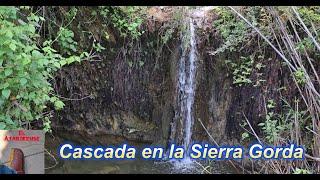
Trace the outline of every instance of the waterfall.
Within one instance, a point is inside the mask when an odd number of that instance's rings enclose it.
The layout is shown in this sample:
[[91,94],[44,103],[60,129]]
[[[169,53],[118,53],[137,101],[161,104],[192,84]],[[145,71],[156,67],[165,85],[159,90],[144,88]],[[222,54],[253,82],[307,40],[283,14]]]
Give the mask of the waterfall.
[[[190,15],[185,22],[188,28],[183,32],[182,37],[181,49],[182,51],[180,61],[178,62],[177,89],[177,99],[176,103],[177,107],[175,117],[175,124],[171,127],[174,129],[171,139],[180,144],[184,146],[185,152],[185,156],[189,153],[188,151],[192,142],[192,135],[194,120],[194,107],[196,84],[196,76],[198,59],[197,44],[197,38],[195,28],[199,26],[200,27],[206,12],[214,8],[215,7],[207,7],[197,8],[193,10],[188,14]],[[175,171],[178,171],[186,173],[191,172],[195,170],[195,166],[192,160],[187,155],[182,161],[173,161]]]
[[[196,81],[197,59],[197,46],[196,39],[195,26],[200,27],[204,17],[208,11],[214,9],[216,6],[207,6],[205,7],[197,8],[191,11],[188,18],[188,21],[184,21],[187,23],[188,27],[187,31],[182,33],[182,46],[181,44],[182,54],[178,66],[179,67],[178,74],[178,82],[177,87],[178,91],[177,93],[178,97],[177,102],[178,111],[176,114],[176,119],[183,121],[182,130],[183,128],[183,146],[187,149],[192,141],[192,128],[194,121],[194,113],[193,108],[195,96]],[[181,144],[181,137],[179,141]]]
[[191,139],[192,135],[192,128],[194,120],[193,109],[194,100],[195,92],[195,80],[196,68],[197,56],[195,28],[193,22],[193,20],[190,16],[188,29],[187,33],[182,36],[188,40],[185,42],[187,46],[182,45],[182,55],[179,63],[178,82],[178,95],[179,93],[178,103],[180,108],[180,112],[178,114],[179,118],[183,120],[183,129],[184,133],[183,138],[183,144],[186,150],[187,150],[189,146],[192,141]]
[[[178,138],[179,142],[175,142],[182,144],[185,150],[185,155],[189,154],[188,153],[189,146],[192,142],[192,129],[194,121],[193,107],[195,94],[196,80],[195,81],[196,75],[197,51],[196,44],[196,36],[195,29],[192,16],[186,22],[188,26],[187,31],[182,34],[182,46],[181,44],[182,54],[180,60],[178,64],[178,72],[177,93],[178,97],[177,102],[178,111],[176,113],[176,120],[180,120],[183,122],[180,122],[182,127],[180,127],[183,133],[180,134]],[[174,171],[177,172],[189,173],[194,171],[194,167],[193,162],[187,155],[183,160],[179,161],[172,160]]]
[[195,89],[195,82],[196,64],[195,64],[197,59],[196,52],[196,41],[195,37],[194,26],[192,18],[190,18],[190,39],[190,49],[188,63],[189,63],[186,76],[187,75],[185,87],[186,105],[185,110],[186,108],[186,113],[184,118],[185,120],[185,130],[184,145],[187,149],[191,141],[192,131],[192,127],[194,119],[192,108],[194,103]]

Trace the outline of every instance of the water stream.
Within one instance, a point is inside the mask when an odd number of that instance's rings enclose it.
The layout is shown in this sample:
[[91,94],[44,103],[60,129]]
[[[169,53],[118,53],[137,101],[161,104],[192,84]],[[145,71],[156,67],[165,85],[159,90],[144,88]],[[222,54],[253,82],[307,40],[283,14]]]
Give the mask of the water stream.
[[183,144],[186,150],[191,142],[192,131],[192,127],[194,119],[193,114],[193,107],[195,91],[195,83],[196,63],[197,59],[196,52],[196,39],[194,29],[193,19],[191,17],[189,20],[189,32],[186,34],[189,41],[187,48],[190,48],[189,53],[183,44],[182,49],[183,54],[182,55],[179,63],[178,84],[179,99],[178,103],[180,108],[180,112],[179,114],[180,118],[184,120],[184,139]]
[[[195,32],[195,28],[200,25],[205,15],[206,11],[211,10],[214,6],[210,6],[206,7],[198,8],[190,11],[187,23],[188,23],[188,27],[186,32],[182,36],[182,55],[179,62],[178,81],[178,105],[180,112],[177,113],[177,119],[183,119],[183,130],[184,134],[183,141],[183,145],[186,151],[185,153],[188,154],[189,147],[192,142],[192,133],[194,121],[194,113],[193,108],[195,95],[196,81],[196,74],[198,57],[197,50],[197,36]],[[192,172],[196,167],[194,162],[187,156],[182,160],[176,161],[172,161],[172,164],[174,164],[174,168],[184,173]]]
[[[181,111],[176,114],[178,119],[182,119],[183,123],[183,145],[185,150],[186,150],[185,154],[189,153],[187,152],[189,146],[192,142],[192,129],[194,121],[193,108],[195,92],[196,80],[195,81],[196,73],[197,53],[196,40],[196,36],[193,17],[189,17],[187,22],[187,30],[182,36],[182,41],[181,45],[182,53],[179,63],[178,78],[177,90],[178,88],[178,107],[180,107],[179,111]],[[193,168],[193,163],[191,159],[187,157],[182,160],[177,160],[171,161],[174,166],[174,169],[178,170],[182,172],[191,172]]]

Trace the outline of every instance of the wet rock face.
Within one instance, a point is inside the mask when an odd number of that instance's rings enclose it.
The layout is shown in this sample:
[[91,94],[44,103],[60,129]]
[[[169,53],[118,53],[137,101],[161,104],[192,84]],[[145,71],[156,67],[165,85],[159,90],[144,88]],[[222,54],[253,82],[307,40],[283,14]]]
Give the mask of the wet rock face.
[[[54,83],[56,93],[70,99],[65,101],[65,108],[61,111],[56,112],[52,124],[53,130],[62,130],[83,132],[90,135],[113,135],[144,142],[160,142],[164,145],[167,140],[170,126],[169,124],[172,117],[173,107],[171,99],[173,98],[173,76],[171,67],[175,59],[174,53],[177,45],[173,42],[162,49],[161,57],[158,55],[154,48],[149,46],[150,41],[155,41],[155,36],[152,33],[144,35],[138,42],[118,42],[118,44],[107,44],[107,49],[113,49],[113,51],[108,51],[101,53],[101,61],[90,62],[86,61],[78,65],[74,65],[67,67],[58,73]],[[118,45],[123,43],[123,47]]]
[[[160,145],[168,145],[171,134],[178,134],[178,141],[183,142],[183,119],[174,119],[177,108],[177,81],[178,63],[181,57],[180,42],[171,42],[158,53],[151,43],[156,45],[158,36],[157,30],[163,21],[167,20],[170,13],[160,7],[158,8],[150,9],[149,15],[155,19],[148,28],[153,28],[137,42],[123,42],[110,32],[110,36],[114,37],[112,41],[104,45],[107,50],[100,54],[102,60],[93,62],[85,61],[80,64],[67,67],[58,73],[54,83],[56,93],[64,97],[71,98],[65,102],[66,106],[62,111],[56,112],[52,124],[54,130],[75,131],[92,136],[97,135],[101,136],[109,135],[122,137],[133,141],[150,142]],[[192,108],[194,112],[194,124],[192,128],[192,141],[209,141],[208,135],[200,123],[200,120],[217,142],[223,142],[228,138],[239,138],[239,123],[242,118],[239,114],[242,110],[250,114],[250,120],[256,119],[261,111],[260,104],[261,99],[253,99],[248,105],[247,92],[258,95],[261,91],[250,87],[246,88],[233,88],[232,79],[225,65],[226,54],[219,56],[211,56],[207,53],[211,48],[219,45],[215,32],[212,32],[212,23],[217,16],[208,12],[202,15],[197,15],[197,18],[206,17],[200,21],[196,21],[197,44],[198,56],[194,105]],[[259,110],[254,109],[259,106]]]
[[[115,37],[116,44],[112,43],[106,45],[109,50],[101,54],[102,61],[94,62],[84,62],[79,65],[72,65],[59,72],[54,84],[56,92],[61,96],[79,100],[65,101],[66,107],[61,111],[56,113],[52,125],[54,130],[77,131],[89,135],[109,135],[118,136],[132,140],[150,142],[164,146],[168,144],[170,134],[183,132],[181,127],[172,127],[173,121],[183,121],[183,119],[174,119],[177,107],[175,105],[177,96],[176,92],[178,64],[180,57],[180,42],[171,42],[169,47],[165,47],[161,54],[147,44],[154,41],[157,33],[155,29],[138,42],[131,44],[127,42],[121,42]],[[199,118],[218,140],[224,137],[227,123],[226,114],[230,104],[230,92],[228,88],[230,83],[223,65],[223,58],[213,58],[207,54],[207,50],[212,44],[199,40],[198,44],[199,62],[196,77],[196,95],[193,109],[195,116],[192,139],[197,141],[208,140],[206,133],[198,120]],[[210,15],[198,24],[197,34],[201,36],[207,34],[200,30],[210,31],[209,27],[215,17]],[[154,16],[158,23],[168,18],[160,13],[161,17]],[[164,11],[159,8],[150,10],[150,17],[154,11]]]
[[[101,61],[90,62],[86,60],[80,64],[67,67],[58,73],[54,83],[55,90],[58,95],[71,99],[64,101],[66,105],[62,111],[56,112],[52,124],[54,130],[76,131],[90,136],[95,135],[101,136],[110,135],[135,141],[150,142],[159,145],[168,145],[170,138],[178,142],[183,142],[183,128],[184,118],[174,118],[177,111],[177,81],[178,63],[181,57],[180,42],[176,42],[177,36],[163,47],[163,51],[158,51],[153,44],[161,44],[157,30],[171,17],[172,12],[168,8],[156,7],[149,10],[148,15],[151,19],[146,23],[148,31],[138,42],[123,42],[110,30],[111,41],[104,45],[107,50],[101,54]],[[281,95],[278,90],[279,87],[290,87],[294,86],[289,73],[282,67],[279,59],[272,50],[266,56],[271,57],[272,61],[263,62],[266,67],[260,72],[253,71],[250,77],[252,81],[257,80],[257,74],[263,74],[264,85],[260,86],[245,85],[238,87],[233,84],[232,73],[225,63],[227,59],[236,62],[243,56],[250,56],[257,47],[249,47],[241,52],[225,52],[214,56],[209,54],[222,44],[219,32],[214,31],[212,25],[217,16],[209,9],[206,13],[194,15],[196,19],[205,18],[200,21],[196,21],[197,45],[198,56],[194,104],[192,108],[194,113],[194,124],[192,128],[192,141],[209,141],[209,137],[202,125],[219,144],[227,143],[227,140],[240,141],[242,130],[240,126],[244,119],[244,113],[255,130],[261,129],[256,125],[265,118],[265,104],[267,99],[272,99],[279,104],[275,110],[277,112],[281,111]],[[298,93],[293,88],[280,92],[291,101]],[[177,138],[172,138],[173,133]],[[99,33],[99,28],[95,31]]]
[[76,131],[80,133],[84,133],[89,136],[94,135],[92,136],[99,135],[107,135],[122,136],[128,140],[146,142],[152,142],[156,131],[155,123],[151,121],[147,123],[145,120],[141,119],[133,114],[134,113],[121,111],[116,113],[102,116],[97,116],[97,114],[93,117],[94,116],[90,111],[86,115],[86,120],[78,120],[78,122],[73,123],[67,128],[65,128],[64,124],[59,125],[55,125],[55,129],[63,129],[68,131],[73,130],[71,131]]
[[[210,132],[210,134],[218,143],[224,141],[226,138],[226,128],[228,111],[227,111],[231,104],[231,98],[232,96],[230,87],[231,83],[224,65],[224,60],[222,57],[218,58],[214,58],[203,53],[203,62],[199,66],[200,70],[198,81],[197,96],[195,104],[195,112],[196,116],[195,125],[195,136],[194,138],[203,140],[208,141],[208,136],[203,126]],[[201,124],[202,121],[203,127]]]

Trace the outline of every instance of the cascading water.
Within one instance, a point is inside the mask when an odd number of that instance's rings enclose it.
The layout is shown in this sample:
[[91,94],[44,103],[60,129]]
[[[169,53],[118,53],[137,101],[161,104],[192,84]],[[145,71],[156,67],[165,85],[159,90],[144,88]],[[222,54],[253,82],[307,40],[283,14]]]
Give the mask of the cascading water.
[[[196,85],[195,84],[197,56],[196,40],[196,36],[195,29],[192,16],[191,18],[190,16],[188,24],[188,29],[187,33],[182,36],[183,40],[187,40],[182,43],[182,55],[179,63],[178,80],[178,87],[177,85],[178,93],[178,105],[180,112],[176,113],[178,117],[183,120],[183,145],[186,151],[187,151],[192,141],[191,136],[192,138],[192,128],[194,120],[193,109],[195,90]],[[174,161],[175,169],[179,169],[181,171],[189,171],[193,168],[191,159],[187,156],[181,161]],[[184,153],[187,154],[187,152]]]
[[185,97],[183,105],[183,106],[180,107],[185,109],[185,111],[183,115],[183,119],[185,119],[185,129],[184,146],[186,149],[188,148],[190,143],[191,143],[192,129],[193,122],[194,118],[192,108],[194,103],[195,89],[195,84],[196,62],[197,58],[196,53],[196,42],[194,28],[193,19],[191,18],[189,19],[190,37],[190,49],[188,61],[184,61],[184,63],[189,63],[181,66],[186,68],[187,72],[183,72],[182,76],[186,76],[179,80],[180,81],[185,80],[185,85],[183,89],[181,89]]
[[177,111],[175,117],[176,123],[173,127],[173,131],[174,133],[172,139],[177,142],[174,142],[184,146],[186,156],[183,160],[173,161],[174,166],[174,170],[179,172],[188,173],[196,171],[195,164],[188,156],[188,151],[192,142],[192,134],[194,119],[194,109],[193,109],[195,97],[196,83],[196,76],[198,56],[197,49],[197,39],[195,30],[195,26],[199,26],[205,16],[206,12],[214,8],[212,5],[207,7],[197,8],[193,10],[189,13],[190,17],[185,21],[187,26],[187,31],[183,33],[182,38],[182,46],[181,44],[182,54],[180,60],[178,64],[178,73],[177,96]]

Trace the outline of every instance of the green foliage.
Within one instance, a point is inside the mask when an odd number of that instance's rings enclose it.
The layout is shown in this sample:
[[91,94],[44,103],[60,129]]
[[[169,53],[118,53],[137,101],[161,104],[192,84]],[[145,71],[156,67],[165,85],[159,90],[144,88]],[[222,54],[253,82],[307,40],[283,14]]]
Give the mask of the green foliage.
[[[186,19],[184,17],[186,16],[185,12],[188,7],[175,7],[175,9],[171,18],[169,21],[165,22],[164,23],[160,29],[160,36],[162,44],[166,44],[174,37],[174,33],[177,32],[179,32],[185,35],[185,33],[189,32],[190,31],[186,31],[188,27],[185,22],[181,22]],[[184,36],[185,38],[188,36]],[[181,40],[184,41],[184,39]]]
[[293,173],[294,174],[312,174],[309,170],[305,169],[296,168]]
[[246,129],[248,126],[247,121],[245,120],[243,120],[241,124],[240,122],[240,127],[245,130],[247,131],[244,131],[241,135],[241,141],[246,142],[244,141],[249,141],[251,136],[250,135],[248,132],[248,130]]
[[268,100],[267,104],[266,105],[268,111],[264,122],[258,124],[258,126],[260,126],[263,131],[265,135],[265,140],[266,138],[267,142],[273,144],[278,142],[281,137],[282,133],[287,130],[290,129],[291,125],[286,119],[279,117],[281,116],[273,112],[273,110],[276,106],[276,102],[275,104],[274,100]]
[[[319,27],[320,17],[320,8],[316,6],[312,6],[310,7],[301,7],[297,8],[299,14],[304,23],[307,27],[315,39],[319,39],[320,37],[319,33],[320,33]],[[305,34],[300,34],[301,41],[297,42],[296,47],[297,51],[302,54],[305,54],[305,51],[310,54],[314,54],[318,56],[319,56],[319,53],[314,43],[310,37]],[[299,30],[299,27],[298,30],[303,32],[305,30]]]
[[249,84],[253,82],[249,78],[252,72],[253,62],[254,64],[254,57],[252,56],[248,56],[250,57],[240,57],[240,61],[238,64],[234,62],[230,61],[226,61],[227,64],[229,64],[233,75],[233,84],[238,85],[236,86],[241,86],[245,84]]
[[[319,42],[320,36],[320,7],[295,7],[298,11],[303,23],[300,22],[298,15],[294,13],[292,7],[234,7],[238,12],[255,27],[260,30],[258,34],[255,29],[250,27],[235,13],[226,7],[218,8],[214,11],[218,14],[217,20],[214,20],[213,27],[219,36],[215,34],[214,47],[217,43],[217,39],[220,40],[219,46],[209,52],[212,56],[221,55],[227,59],[226,64],[228,69],[232,74],[234,84],[238,86],[249,84],[253,84],[254,87],[259,86],[265,81],[262,77],[263,73],[273,72],[276,70],[281,71],[280,76],[293,71],[288,72],[287,66],[287,62],[281,63],[286,66],[276,67],[279,65],[272,63],[268,64],[268,71],[261,71],[265,65],[264,56],[268,56],[275,60],[279,60],[279,56],[273,56],[277,53],[266,43],[265,38],[296,67],[298,69],[291,74],[300,86],[310,89],[306,84],[317,84],[316,79],[317,70],[320,55],[316,47],[315,41]],[[304,144],[309,153],[315,152],[314,145],[316,137],[312,127],[317,120],[316,113],[310,105],[315,103],[308,95],[300,91],[303,98],[307,104],[295,102],[295,108],[290,107],[289,103],[277,102],[273,100],[269,100],[266,105],[266,112],[265,117],[258,125],[261,129],[263,134],[259,136],[261,140],[269,144],[278,145],[282,145],[294,141],[298,144]],[[284,79],[280,77],[281,81],[269,81],[260,89],[264,93],[268,94],[273,91],[274,87],[279,83],[287,89],[281,89],[280,96],[285,95],[292,99],[292,93],[299,93],[298,89],[293,89],[295,85],[287,81],[282,81]],[[296,164],[288,164],[278,169],[291,169],[296,174],[308,174],[314,166],[304,165],[295,169]],[[241,135],[242,141],[247,142],[250,138],[250,132],[246,127],[248,124],[244,123],[239,125],[245,130]],[[254,59],[254,63],[250,63],[249,56],[256,55],[259,51],[261,58]],[[310,33],[305,30],[305,24]],[[233,58],[238,56],[242,58]],[[270,85],[273,82],[278,83]],[[255,84],[251,82],[255,80]]]
[[[218,19],[213,22],[213,26],[219,33],[222,39],[222,44],[214,51],[209,54],[213,55],[217,55],[224,52],[226,53],[233,52],[239,52],[241,49],[252,41],[255,41],[254,36],[255,38],[256,33],[250,28],[248,26],[245,22],[237,18],[228,8],[224,7],[220,7],[215,9],[215,11],[218,15]],[[259,72],[264,66],[263,64],[264,56],[260,55],[257,60],[259,60],[254,67],[255,56],[256,52],[248,52],[245,56],[241,56],[240,59],[234,59],[225,61],[232,73],[233,77],[233,84],[240,87],[241,86],[249,84],[253,84],[254,87],[262,85],[260,84],[266,80],[261,78],[262,73],[257,74],[256,80],[254,84],[252,83],[253,79],[250,78],[255,67]],[[260,7],[245,7],[242,12],[254,26],[259,26],[264,31],[268,32],[268,22],[270,21],[270,17],[266,13],[264,8]],[[258,45],[264,48],[264,42]],[[251,48],[250,46],[245,48]]]
[[274,109],[276,106],[276,102],[275,104],[274,100],[270,99],[272,100],[268,100],[267,105],[267,109]]
[[174,32],[174,28],[170,28],[166,30],[165,33],[161,39],[164,45],[165,44],[172,38]]
[[[51,47],[52,41],[46,41],[40,46],[37,44],[39,36],[36,30],[39,24],[44,18],[38,15],[31,13],[25,19],[17,15],[20,9],[13,7],[0,7],[0,83],[0,89],[1,93],[0,100],[0,129],[14,129],[22,127],[23,125],[35,120],[42,120],[44,125],[44,129],[50,131],[50,124],[49,117],[44,116],[43,111],[47,108],[48,102],[51,102],[57,110],[63,108],[64,103],[52,94],[53,89],[48,81],[52,78],[52,74],[63,66],[76,61],[80,62],[80,57],[76,56],[64,57]],[[75,43],[72,38],[73,34],[71,31],[61,27],[58,37],[60,45],[67,50],[75,50]]]
[[74,19],[75,19],[76,15],[77,15],[78,11],[77,7],[71,7],[69,11],[67,12],[65,16],[66,20],[71,21]]
[[137,38],[141,36],[144,32],[145,31],[140,30],[141,28],[140,27],[143,21],[143,16],[142,18],[143,12],[143,7],[136,7],[132,6],[122,7],[108,7],[100,6],[99,9],[99,14],[103,16],[105,20],[112,23],[115,28],[119,31],[121,36],[125,37],[129,36],[133,38]]
[[314,7],[302,7],[298,8],[298,11],[301,16],[307,25],[311,25],[312,21],[314,23],[319,23],[320,21],[320,8],[316,6],[312,6]]
[[218,19],[213,22],[213,27],[217,29],[219,32],[223,40],[223,44],[213,52],[210,54],[215,55],[221,53],[227,50],[228,51],[232,52],[237,50],[238,45],[247,40],[247,37],[249,29],[245,23],[245,22],[236,19],[234,15],[227,8],[223,7],[219,8],[216,8],[216,12],[219,17]]
[[284,130],[283,127],[278,124],[278,121],[275,116],[273,112],[269,112],[266,116],[266,120],[263,122],[258,124],[262,129],[266,136],[265,137],[268,143],[272,143],[277,142],[278,138],[280,137],[279,135],[282,130]]
[[[286,100],[283,100],[284,103],[283,108],[284,109],[286,113],[283,113],[280,117],[283,119],[285,119],[288,125],[289,126],[293,126],[294,122],[297,123],[298,123],[299,129],[304,130],[312,129],[312,119],[308,111],[306,110],[300,110],[298,105],[299,105],[300,102],[296,97],[294,101],[295,105],[293,108]],[[312,142],[311,138],[313,137],[308,137],[308,134],[307,136],[303,137],[307,139],[310,138],[310,141],[305,141],[304,144],[305,148],[310,148],[310,150],[312,146]],[[290,132],[285,132],[288,134],[284,134],[283,137],[288,137]],[[303,133],[301,132],[296,132],[299,133]]]
[[241,140],[245,140],[249,138],[250,136],[248,132],[243,132],[241,136]]
[[[280,139],[284,139],[285,142],[289,140],[291,132],[290,131],[296,119],[301,129],[305,129],[305,126],[308,126],[308,122],[312,122],[309,120],[311,119],[309,115],[307,115],[307,111],[302,111],[297,109],[293,109],[286,100],[281,100],[285,103],[282,107],[283,111],[284,112],[279,114],[274,112],[275,106],[276,108],[276,103],[272,100],[268,100],[266,105],[267,109],[267,113],[266,118],[263,122],[258,124],[258,126],[260,126],[263,131],[265,135],[265,139],[266,139],[268,143],[274,144],[279,143]],[[306,143],[305,142],[305,147],[309,147],[310,146]],[[296,104],[299,101],[295,101]]]
[[294,78],[295,78],[298,84],[303,85],[306,83],[306,78],[304,72],[301,68],[298,68],[297,71],[294,72],[293,75],[294,73]]
[[96,43],[98,44],[94,43],[93,45],[93,49],[94,47],[95,51],[100,52],[103,50],[105,50],[105,48],[103,46],[102,47],[100,43]]
[[303,53],[304,53],[304,49],[305,50],[308,52],[312,51],[310,52],[317,50],[314,48],[316,48],[310,37],[305,37],[305,38],[301,40],[301,41],[297,43],[296,48],[298,52]]
[[73,41],[74,35],[73,31],[70,30],[66,28],[62,27],[60,27],[60,30],[58,32],[58,43],[60,47],[61,50],[69,55],[73,54],[71,53],[77,52],[77,42]]

